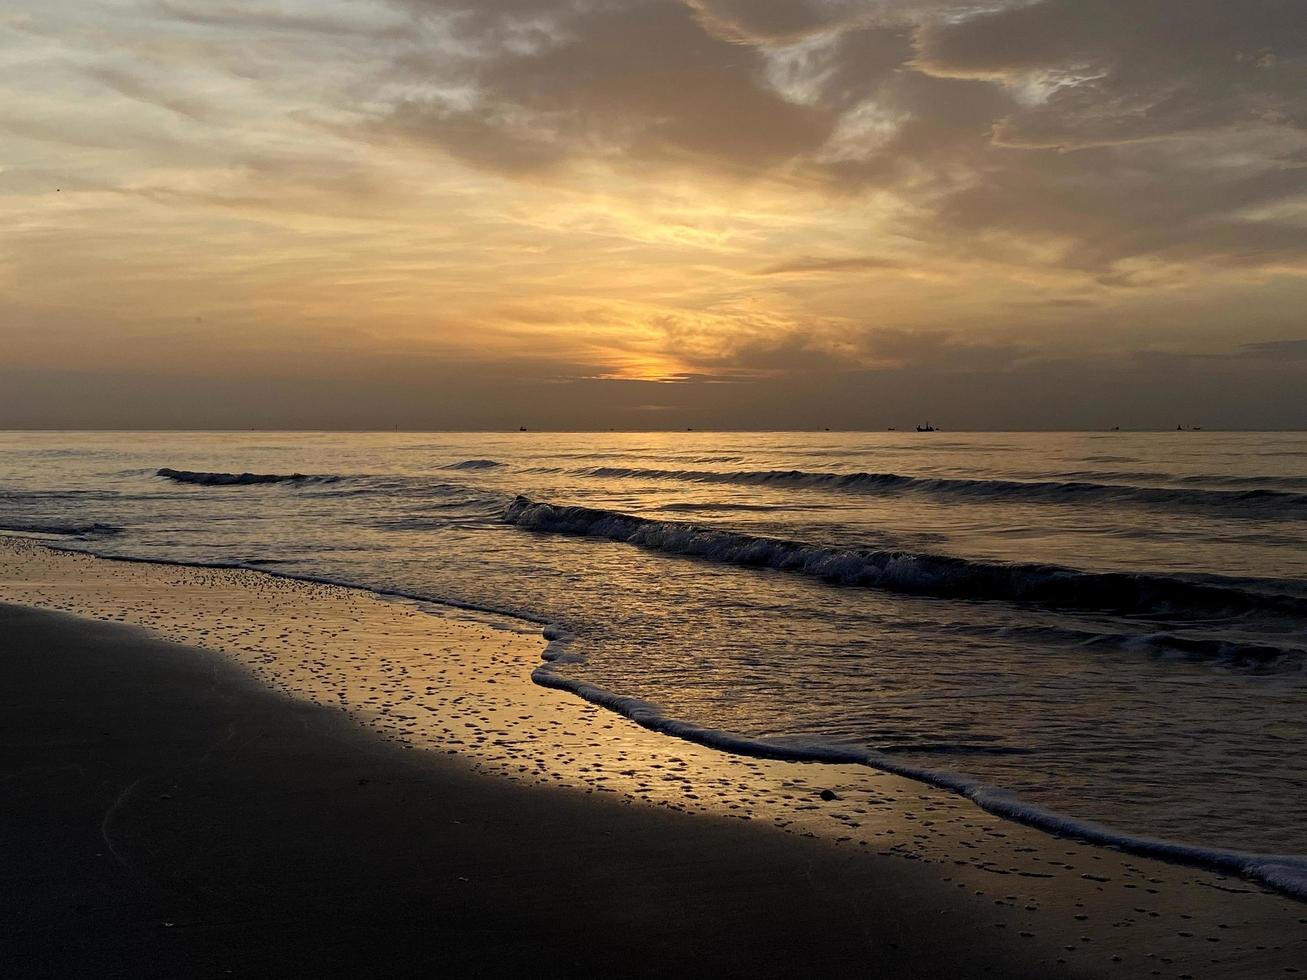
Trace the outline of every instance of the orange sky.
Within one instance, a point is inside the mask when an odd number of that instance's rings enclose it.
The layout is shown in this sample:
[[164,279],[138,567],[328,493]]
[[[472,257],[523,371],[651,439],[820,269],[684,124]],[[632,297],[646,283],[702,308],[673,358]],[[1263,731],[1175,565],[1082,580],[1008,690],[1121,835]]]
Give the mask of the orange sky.
[[[525,413],[560,426],[882,424],[934,405],[980,427],[1031,424],[1170,424],[1176,412],[1202,413],[1216,424],[1307,425],[1298,397],[1307,351],[1307,17],[1283,0],[857,0],[15,0],[0,11],[0,346],[0,425],[503,425]],[[179,410],[174,395],[188,383],[220,400],[257,395],[242,412]]]

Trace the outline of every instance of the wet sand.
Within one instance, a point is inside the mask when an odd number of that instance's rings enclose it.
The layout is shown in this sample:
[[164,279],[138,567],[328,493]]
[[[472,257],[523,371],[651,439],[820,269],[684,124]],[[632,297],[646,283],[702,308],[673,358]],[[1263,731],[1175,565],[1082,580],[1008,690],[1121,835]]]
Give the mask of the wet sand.
[[899,975],[1277,976],[1307,961],[1307,907],[1240,881],[1063,841],[1000,821],[947,794],[858,767],[767,762],[731,756],[663,737],[528,679],[544,645],[535,628],[254,573],[110,562],[10,541],[0,544],[0,599],[141,625],[190,647],[168,646],[145,634],[7,608],[0,623],[0,697],[4,712],[1,772],[17,831],[4,837],[4,930],[17,975],[140,974],[149,962],[161,976],[192,960],[205,976],[293,967],[302,972],[405,974],[441,962],[451,969],[664,973],[670,969],[787,975],[830,968]]

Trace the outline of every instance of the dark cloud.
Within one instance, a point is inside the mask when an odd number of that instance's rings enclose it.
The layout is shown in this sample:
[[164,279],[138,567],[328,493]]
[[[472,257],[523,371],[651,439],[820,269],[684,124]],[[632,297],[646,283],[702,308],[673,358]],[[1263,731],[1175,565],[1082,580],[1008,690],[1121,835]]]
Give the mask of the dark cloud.
[[500,107],[453,108],[436,101],[408,100],[395,105],[377,131],[389,137],[398,136],[416,143],[439,148],[450,156],[475,168],[511,176],[527,176],[555,171],[576,155],[576,148],[563,133],[542,124],[540,119],[513,121],[511,113]]
[[1307,224],[1269,219],[1265,212],[1307,196],[1307,175],[1302,156],[1307,140],[1307,18],[1297,0],[1144,0],[1126,5],[1110,0],[1045,0],[1039,3],[919,28],[917,68],[947,79],[988,80],[1023,97],[993,122],[991,147],[973,158],[982,178],[944,196],[935,215],[942,225],[975,232],[996,231],[1061,244],[1064,263],[1072,267],[1105,270],[1125,259],[1143,257],[1181,263],[1199,261],[1238,266],[1302,264],[1307,256]]
[[883,368],[928,370],[944,374],[1011,370],[1023,362],[1041,359],[1034,352],[1019,345],[970,336],[964,332],[949,330],[910,330],[879,328],[865,331],[857,340],[857,349],[862,358]]
[[750,378],[807,375],[835,376],[872,370],[929,371],[940,375],[1012,370],[1025,363],[1047,359],[1047,355],[1021,345],[968,335],[962,331],[938,329],[908,330],[878,326],[830,327],[820,329],[798,327],[725,339],[716,346],[698,344],[685,332],[670,331],[668,349],[693,368],[690,376],[695,380],[744,381]]
[[477,53],[460,64],[446,52],[409,56],[400,67],[412,80],[474,88],[472,104],[453,99],[406,100],[380,123],[381,128],[442,145],[452,154],[490,168],[520,173],[554,168],[564,159],[581,157],[619,160],[627,166],[643,163],[710,166],[751,175],[815,151],[827,139],[835,119],[825,107],[794,104],[764,83],[764,57],[757,49],[732,43],[706,31],[694,11],[676,1],[638,0],[580,5],[557,3],[525,4],[508,1],[473,8],[431,1],[420,5],[428,14],[447,13],[447,28],[455,38],[476,47]]
[[995,134],[1001,143],[1067,148],[1153,139],[1212,128],[1273,122],[1301,127],[1307,118],[1307,19],[1298,0],[1252,0],[1236,3],[1214,0],[1145,0],[1124,4],[1111,0],[1045,0],[1041,3],[920,29],[918,66],[940,75],[1034,82],[1054,87],[1048,99],[1001,121]]
[[716,365],[751,372],[804,373],[816,371],[837,372],[851,368],[847,352],[823,346],[811,335],[796,331],[785,335],[751,340],[739,345],[728,354],[716,359]]
[[435,146],[475,167],[518,176],[558,173],[580,159],[634,171],[658,167],[706,168],[742,179],[780,175],[798,176],[837,195],[889,189],[910,205],[915,235],[943,242],[960,234],[1005,238],[1042,248],[1050,261],[1110,278],[1117,263],[1135,258],[1248,267],[1305,263],[1304,222],[1265,214],[1307,195],[1307,22],[1300,0],[1017,0],[1010,4],[922,0],[895,4],[830,0],[484,0],[396,0],[442,30],[453,46],[411,51],[396,64],[401,83],[458,92],[399,100],[372,130]]
[[1239,265],[1300,261],[1307,253],[1307,227],[1248,217],[1249,212],[1302,196],[1307,173],[1256,158],[1211,168],[1202,157],[1187,158],[1172,145],[1128,148],[1104,148],[1074,153],[999,151],[1005,159],[990,168],[984,179],[946,194],[936,203],[933,216],[938,228],[972,234],[1001,232],[1017,238],[1047,242],[1058,248],[1063,265],[1100,273],[1127,258],[1152,257],[1181,262],[1200,260]]

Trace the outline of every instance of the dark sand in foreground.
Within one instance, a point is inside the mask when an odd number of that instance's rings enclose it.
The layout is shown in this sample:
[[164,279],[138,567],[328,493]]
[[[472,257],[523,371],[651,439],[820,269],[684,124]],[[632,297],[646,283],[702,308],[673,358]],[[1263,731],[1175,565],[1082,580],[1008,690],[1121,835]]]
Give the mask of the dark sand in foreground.
[[550,974],[788,976],[840,973],[891,977],[1079,975],[1048,961],[1042,945],[993,928],[990,906],[912,866],[726,820],[634,807],[574,791],[517,785],[375,737],[334,710],[272,694],[217,654],[154,640],[140,630],[0,605],[0,780],[5,795],[0,850],[0,956],[5,976],[362,976]]

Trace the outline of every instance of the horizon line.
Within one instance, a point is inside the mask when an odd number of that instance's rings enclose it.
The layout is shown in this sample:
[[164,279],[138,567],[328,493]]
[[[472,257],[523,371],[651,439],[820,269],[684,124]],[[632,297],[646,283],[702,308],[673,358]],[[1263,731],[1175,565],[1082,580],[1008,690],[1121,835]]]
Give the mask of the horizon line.
[[282,428],[179,427],[174,428],[126,427],[0,427],[0,433],[202,433],[221,434],[254,433],[389,434],[753,434],[759,433],[844,434],[902,433],[915,435],[954,434],[1149,434],[1166,432],[1240,434],[1284,434],[1307,433],[1307,427],[1259,428],[1229,428],[1202,426],[1178,428],[1162,427],[994,428],[958,428],[938,427],[930,432],[918,432],[913,425],[901,427],[835,427],[823,428],[801,427],[721,428],[707,427],[645,428],[405,428],[332,428],[328,427]]

